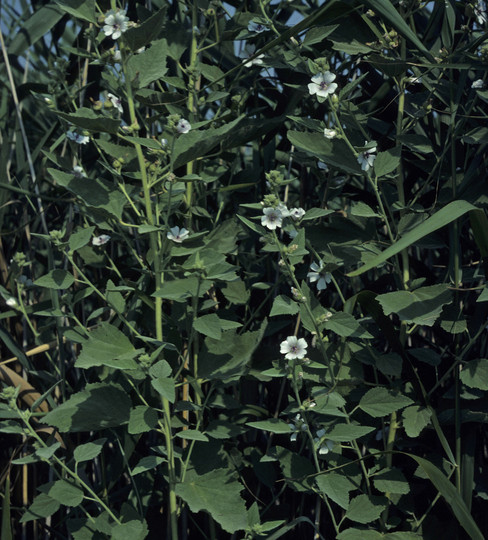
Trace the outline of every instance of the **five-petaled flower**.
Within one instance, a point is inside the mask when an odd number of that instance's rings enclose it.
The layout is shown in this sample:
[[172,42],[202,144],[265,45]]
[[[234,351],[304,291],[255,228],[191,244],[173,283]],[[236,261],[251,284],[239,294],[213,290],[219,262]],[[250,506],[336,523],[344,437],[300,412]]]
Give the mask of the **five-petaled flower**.
[[297,439],[298,432],[302,431],[306,431],[308,428],[307,424],[305,422],[302,418],[300,414],[297,414],[294,419],[294,423],[290,424],[290,428],[292,432],[292,436],[291,434],[290,439],[292,441],[296,441]]
[[299,359],[303,359],[306,354],[306,350],[308,346],[304,338],[298,338],[295,336],[289,336],[280,345],[280,350],[281,354],[284,354],[286,359],[290,360]]
[[248,25],[248,31],[251,32],[256,33],[260,33],[269,29],[266,25],[262,24],[257,21],[253,20],[251,20]]
[[[247,59],[254,55],[256,49],[255,45],[251,44],[246,44],[243,50],[239,53],[239,57],[243,59]],[[259,65],[263,64],[263,60],[264,54],[260,54],[255,58],[249,61],[244,64],[245,67],[250,68],[254,65]]]
[[191,125],[188,120],[181,118],[176,125],[176,131],[181,134],[188,133],[191,129]]
[[126,10],[117,10],[119,11],[110,10],[105,16],[105,24],[103,27],[103,31],[107,37],[112,37],[113,40],[117,40],[128,28],[129,19],[126,15]]
[[[377,147],[372,148],[368,149],[358,155],[357,160],[361,167],[362,171],[368,171],[373,165],[375,158],[376,160],[376,155]],[[365,142],[365,146],[369,143]]]
[[325,128],[324,131],[324,136],[328,139],[332,139],[336,137],[337,135],[337,131],[333,129]]
[[319,73],[312,77],[312,82],[308,84],[309,93],[312,95],[317,93],[317,96],[326,97],[333,94],[337,88],[337,84],[333,82],[337,76],[329,71],[325,71],[327,72]]
[[167,238],[177,243],[180,243],[188,237],[189,233],[188,229],[182,228],[181,229],[177,226],[176,226],[172,228],[171,228],[169,232],[167,234]]
[[89,137],[85,135],[79,133],[71,129],[65,135],[71,140],[78,144],[87,144],[89,141]]
[[308,272],[307,277],[311,282],[316,282],[317,288],[319,290],[326,290],[327,284],[331,282],[332,277],[330,273],[324,271],[324,265],[322,261],[320,261],[318,266],[316,263],[312,263],[310,267],[311,272]]
[[263,215],[261,219],[261,224],[271,230],[275,230],[278,227],[282,227],[282,222],[283,216],[281,212],[278,208],[268,207],[263,209]]
[[103,234],[92,238],[92,245],[97,246],[101,246],[105,244],[109,241],[111,237],[109,235]]
[[123,108],[121,103],[121,99],[117,96],[111,93],[109,93],[108,92],[107,97],[115,108],[121,113],[123,113]]

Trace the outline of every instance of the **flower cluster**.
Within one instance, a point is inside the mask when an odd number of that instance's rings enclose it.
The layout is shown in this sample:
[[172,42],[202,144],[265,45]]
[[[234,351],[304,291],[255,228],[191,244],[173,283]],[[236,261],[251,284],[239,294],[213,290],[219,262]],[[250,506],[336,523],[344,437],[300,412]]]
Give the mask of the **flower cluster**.
[[271,230],[274,230],[278,227],[282,226],[283,219],[290,217],[294,221],[298,221],[302,219],[305,214],[304,208],[296,207],[289,210],[284,203],[280,203],[275,207],[268,206],[263,209],[263,215],[261,219],[261,224]]

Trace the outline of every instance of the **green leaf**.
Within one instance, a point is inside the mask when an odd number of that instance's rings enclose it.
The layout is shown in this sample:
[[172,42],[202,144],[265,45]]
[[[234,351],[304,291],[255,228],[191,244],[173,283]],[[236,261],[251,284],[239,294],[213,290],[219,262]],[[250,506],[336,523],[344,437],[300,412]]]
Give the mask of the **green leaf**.
[[82,489],[72,483],[65,480],[58,480],[50,487],[47,493],[50,497],[62,504],[69,507],[77,507],[82,503],[84,496]]
[[178,302],[185,302],[187,298],[190,298],[198,295],[200,297],[206,293],[212,285],[212,282],[207,280],[202,280],[196,277],[190,277],[188,278],[178,279],[171,281],[164,282],[160,288],[151,296],[160,297]]
[[95,132],[117,134],[120,124],[120,120],[115,119],[96,112],[90,109],[81,106],[76,112],[69,114],[58,111],[55,112],[59,117],[80,128]]
[[474,520],[461,496],[455,487],[444,474],[439,469],[426,459],[404,453],[416,461],[427,475],[438,491],[445,499],[461,525],[473,540],[484,540],[484,536],[481,532]]
[[84,444],[80,445],[75,448],[73,452],[73,456],[76,462],[90,461],[99,455],[102,450],[103,446],[107,440],[107,438],[101,438],[94,441]]
[[114,540],[144,540],[147,536],[149,531],[145,520],[131,520],[123,523],[112,525],[110,540]]
[[374,337],[369,332],[365,330],[355,318],[351,314],[343,312],[339,312],[334,314],[325,324],[325,328],[343,337],[350,337],[365,338],[369,339]]
[[373,482],[376,489],[383,493],[402,494],[406,494],[410,492],[410,487],[406,479],[400,470],[392,467],[391,469],[385,470],[373,476]]
[[366,426],[362,426],[351,424],[336,424],[326,435],[327,439],[331,440],[335,442],[349,442],[357,439],[365,435],[374,431],[375,427]]
[[379,356],[375,361],[376,367],[380,372],[386,375],[401,378],[402,367],[403,361],[401,356],[395,353],[389,353],[384,355]]
[[305,214],[302,219],[302,221],[312,220],[321,218],[331,214],[335,212],[333,210],[318,208],[312,208],[308,210],[307,210]]
[[103,180],[94,180],[86,178],[77,178],[70,174],[65,173],[56,169],[48,169],[48,171],[58,184],[63,186],[80,199],[86,205],[102,212],[106,215],[113,216],[120,220],[122,218],[122,214],[126,201],[125,196],[110,183]]
[[349,492],[355,490],[356,486],[344,475],[332,472],[330,473],[322,474],[316,477],[316,482],[319,490],[343,509],[347,510],[349,505]]
[[81,19],[95,24],[97,23],[97,19],[95,7],[95,0],[55,0],[55,2],[60,9],[79,19]]
[[[134,52],[152,42],[163,30],[163,26],[166,16],[166,6],[165,6],[136,27],[130,28],[123,34],[123,38],[124,42],[132,52]],[[136,55],[135,58],[137,58],[141,55]]]
[[141,353],[142,349],[136,350],[128,338],[119,330],[115,327],[105,322],[98,327],[91,331],[86,342],[83,344],[82,351],[75,363],[76,368],[88,369],[95,366],[106,366],[118,369],[138,369],[138,364],[133,358]]
[[370,206],[365,203],[361,201],[351,201],[351,209],[350,211],[351,215],[361,217],[379,217],[379,214],[374,211]]
[[57,24],[64,14],[60,7],[48,4],[35,11],[27,21],[22,26],[17,32],[8,48],[8,54],[18,56],[44,36]]
[[376,531],[363,529],[358,529],[348,528],[337,535],[337,540],[385,540],[385,535],[382,534]]
[[158,419],[158,415],[156,410],[149,406],[139,405],[132,409],[130,412],[128,431],[129,434],[135,434],[144,433],[152,430],[157,425]]
[[352,174],[361,174],[361,169],[356,158],[346,143],[340,139],[329,139],[319,136],[315,133],[311,133],[294,131],[288,131],[287,137],[290,142],[299,149],[311,155],[317,159],[324,161],[327,165],[335,167],[345,172]]
[[35,497],[33,503],[28,509],[22,516],[19,523],[24,523],[41,518],[46,518],[57,512],[61,505],[60,502],[50,497],[46,493],[42,493]]
[[388,174],[396,170],[400,163],[401,147],[395,147],[384,152],[379,152],[374,162],[374,169],[375,175],[379,178]]
[[70,251],[75,251],[83,247],[89,243],[92,239],[95,228],[94,225],[90,227],[82,228],[78,228],[77,231],[70,235],[69,240],[69,245]]
[[321,42],[333,32],[339,25],[332,25],[330,26],[319,26],[311,28],[307,33],[303,41],[303,46],[309,46]]
[[135,81],[135,85],[139,88],[143,88],[163,77],[167,72],[166,60],[168,48],[166,39],[161,39],[153,42],[149,48],[143,52],[130,57],[127,63],[128,77],[131,81]]
[[69,288],[73,284],[75,280],[72,274],[64,270],[56,269],[57,270],[52,270],[47,274],[41,277],[34,281],[34,285],[45,288],[59,290]]
[[198,318],[194,319],[193,324],[193,328],[198,332],[204,335],[218,340],[221,339],[222,333],[222,328],[221,323],[219,318],[216,313],[212,313]]
[[379,295],[375,298],[381,305],[386,316],[393,313],[397,314],[400,320],[421,325],[432,326],[440,315],[444,305],[450,303],[452,299],[452,294],[445,284],[441,284],[432,286],[420,288],[412,292],[406,291],[400,291]]
[[400,240],[396,242],[380,254],[370,259],[367,263],[356,270],[347,274],[348,277],[360,275],[368,270],[375,268],[387,260],[408,247],[422,238],[452,222],[471,210],[476,210],[476,207],[465,201],[464,200],[454,201],[448,204],[429,218],[403,236]]
[[152,456],[147,456],[141,459],[132,471],[132,476],[134,476],[153,469],[155,468],[165,461],[166,461],[164,457],[158,456],[150,455]]
[[386,388],[382,387],[376,387],[369,390],[361,399],[358,406],[365,412],[374,417],[383,417],[407,406],[411,404],[412,400],[409,398]]
[[130,412],[131,400],[127,393],[118,386],[104,383],[87,384],[83,391],[73,394],[68,400],[57,407],[43,417],[42,422],[56,427],[62,432],[74,432],[89,431],[119,426],[128,422]]
[[204,442],[208,442],[209,440],[207,436],[203,433],[197,430],[193,430],[190,429],[182,431],[176,433],[176,436],[182,439],[199,441]]
[[288,297],[283,295],[278,295],[275,299],[269,316],[271,317],[281,315],[293,315],[299,312],[299,307],[297,303]]
[[408,436],[415,439],[425,427],[429,424],[431,416],[431,411],[425,407],[414,405],[406,408],[402,411],[403,426]]
[[462,382],[468,387],[483,390],[488,390],[488,359],[476,359],[470,361],[463,365],[460,377]]
[[205,474],[199,475],[194,471],[188,471],[184,482],[176,485],[176,495],[184,500],[194,514],[202,510],[208,512],[221,526],[228,534],[247,529],[247,513],[245,503],[240,494],[243,488],[229,469],[215,469]]
[[170,378],[159,378],[151,380],[151,384],[156,391],[163,397],[169,401],[169,402],[174,403],[175,399],[175,384],[174,379]]
[[275,418],[272,418],[268,420],[251,422],[246,423],[247,426],[257,429],[271,432],[272,433],[284,433],[291,434],[292,432],[289,424],[279,419]]
[[383,511],[386,507],[386,505],[383,498],[363,494],[353,498],[350,502],[349,507],[346,513],[346,518],[364,524],[370,523],[378,519]]

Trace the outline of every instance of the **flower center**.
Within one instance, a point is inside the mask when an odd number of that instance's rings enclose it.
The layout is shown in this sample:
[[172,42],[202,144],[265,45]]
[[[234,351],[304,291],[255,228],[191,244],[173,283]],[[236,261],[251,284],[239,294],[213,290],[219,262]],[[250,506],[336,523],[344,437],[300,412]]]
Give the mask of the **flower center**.
[[319,85],[321,90],[325,90],[328,89],[329,85],[330,84],[324,81],[322,81]]

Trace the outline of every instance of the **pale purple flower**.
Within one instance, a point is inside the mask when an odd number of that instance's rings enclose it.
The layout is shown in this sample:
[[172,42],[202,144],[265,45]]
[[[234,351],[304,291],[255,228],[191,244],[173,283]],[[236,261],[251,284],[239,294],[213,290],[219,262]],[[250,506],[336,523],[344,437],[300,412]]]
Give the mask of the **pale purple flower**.
[[282,227],[282,221],[283,217],[281,212],[278,208],[268,207],[263,209],[263,215],[261,219],[261,224],[271,230],[274,230],[278,227]]
[[269,29],[266,25],[262,24],[257,21],[253,20],[251,20],[248,25],[248,31],[251,32],[256,33],[260,33]]
[[291,441],[295,441],[297,440],[297,436],[300,431],[305,431],[309,428],[305,422],[302,418],[300,414],[297,414],[294,419],[294,423],[290,424],[290,430],[293,432],[290,438]]
[[310,267],[311,272],[308,272],[307,277],[312,283],[316,281],[317,289],[320,290],[325,290],[327,286],[331,281],[332,277],[330,273],[324,271],[324,265],[322,261],[320,261],[319,265],[312,263]]
[[324,439],[326,433],[325,429],[321,429],[316,432],[316,437],[314,438],[314,442],[319,454],[323,455],[328,453],[332,450],[334,446],[334,442],[330,440]]
[[295,336],[289,336],[280,345],[280,350],[281,354],[284,354],[286,359],[290,360],[299,359],[303,359],[306,354],[306,350],[308,346],[306,341],[302,338],[298,338]]
[[322,97],[326,97],[333,94],[337,88],[337,84],[333,82],[337,76],[329,71],[325,71],[327,72],[320,73],[312,77],[312,83],[308,84],[309,93],[312,95],[315,94]]
[[97,246],[101,246],[105,244],[109,241],[111,237],[109,235],[103,234],[92,238],[92,245]]
[[[256,50],[255,45],[251,44],[246,44],[243,50],[239,53],[239,57],[243,59],[248,59],[253,56]],[[249,61],[244,64],[245,67],[250,68],[254,65],[259,65],[263,64],[263,60],[264,54],[260,54],[255,58]]]
[[79,133],[71,129],[65,135],[71,140],[78,144],[87,144],[89,141],[89,137],[85,135]]
[[479,0],[474,8],[474,13],[478,23],[481,26],[487,23],[487,19],[488,21],[486,2],[481,0]]
[[108,93],[107,96],[108,98],[111,102],[114,107],[117,108],[120,113],[123,113],[123,109],[120,98],[117,96],[111,93]]
[[103,27],[103,31],[107,37],[112,37],[113,40],[117,40],[128,28],[129,19],[126,15],[126,10],[120,10],[116,11],[110,10],[105,16],[105,24]]
[[181,118],[178,122],[176,126],[176,131],[181,134],[185,134],[191,130],[191,125],[188,121],[188,120]]
[[[373,165],[375,158],[376,160],[376,156],[377,146],[372,148],[368,149],[358,155],[357,160],[361,167],[362,171],[368,171]],[[365,141],[365,146],[367,143]]]
[[176,243],[181,243],[188,237],[189,233],[188,229],[182,228],[181,229],[177,226],[176,226],[172,228],[171,227],[170,232],[167,233],[167,238],[175,242]]
[[295,221],[297,221],[301,219],[305,214],[305,210],[302,208],[293,208],[289,213],[290,217]]

